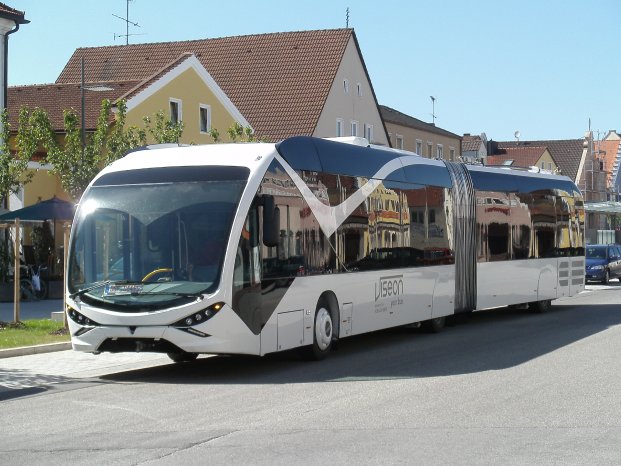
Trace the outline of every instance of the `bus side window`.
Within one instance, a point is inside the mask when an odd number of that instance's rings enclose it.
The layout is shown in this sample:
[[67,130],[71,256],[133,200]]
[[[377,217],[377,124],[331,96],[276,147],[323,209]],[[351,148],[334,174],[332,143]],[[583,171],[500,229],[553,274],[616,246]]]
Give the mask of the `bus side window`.
[[236,257],[233,275],[233,285],[235,290],[248,287],[255,286],[260,283],[261,275],[258,242],[258,228],[257,213],[255,207],[250,211],[245,221],[236,253]]

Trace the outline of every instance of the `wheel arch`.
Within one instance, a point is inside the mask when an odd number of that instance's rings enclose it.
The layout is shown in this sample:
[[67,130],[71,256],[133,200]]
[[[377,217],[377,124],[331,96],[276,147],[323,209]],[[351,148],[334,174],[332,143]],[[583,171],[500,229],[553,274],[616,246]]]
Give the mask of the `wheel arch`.
[[340,309],[339,302],[337,298],[335,293],[331,290],[326,290],[319,296],[316,307],[315,312],[322,307],[326,308],[330,313],[332,320],[332,324],[334,329],[333,334],[333,340],[339,338],[340,334]]

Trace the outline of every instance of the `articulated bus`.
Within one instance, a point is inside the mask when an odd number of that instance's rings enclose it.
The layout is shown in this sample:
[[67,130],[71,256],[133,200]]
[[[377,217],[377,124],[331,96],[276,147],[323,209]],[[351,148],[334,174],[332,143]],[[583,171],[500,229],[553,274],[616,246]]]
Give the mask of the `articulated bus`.
[[258,143],[156,148],[134,151],[107,167],[94,179],[82,197],[72,230],[68,258],[66,305],[73,349],[88,352],[149,351],[167,353],[175,362],[193,360],[199,353],[260,355],[298,348],[316,360],[325,356],[339,339],[396,326],[421,324],[437,332],[450,315],[513,305],[528,306],[543,313],[555,298],[575,295],[584,289],[584,204],[579,190],[569,178],[556,175],[427,159],[412,153],[371,145],[361,137],[342,140],[294,137],[276,144]]

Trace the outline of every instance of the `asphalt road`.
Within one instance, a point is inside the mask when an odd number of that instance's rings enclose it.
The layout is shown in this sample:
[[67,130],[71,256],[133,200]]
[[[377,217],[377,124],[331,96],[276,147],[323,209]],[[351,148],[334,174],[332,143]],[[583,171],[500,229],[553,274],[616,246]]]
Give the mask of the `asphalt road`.
[[[202,358],[192,363],[177,365],[152,355],[140,360],[123,359],[124,355],[105,355],[98,370],[94,361],[89,373],[87,355],[61,355],[75,361],[73,370],[51,377],[55,353],[0,361],[0,382],[14,376],[20,365],[29,382],[11,390],[0,391],[0,464],[124,464],[172,465],[185,464],[283,464],[510,464],[621,465],[621,284],[595,287],[577,297],[558,301],[548,314],[536,315],[520,310],[503,309],[478,313],[434,336],[399,328],[341,341],[339,350],[324,362],[300,362],[292,352],[261,358],[223,356]],[[24,368],[34,360],[40,363],[39,378]]]

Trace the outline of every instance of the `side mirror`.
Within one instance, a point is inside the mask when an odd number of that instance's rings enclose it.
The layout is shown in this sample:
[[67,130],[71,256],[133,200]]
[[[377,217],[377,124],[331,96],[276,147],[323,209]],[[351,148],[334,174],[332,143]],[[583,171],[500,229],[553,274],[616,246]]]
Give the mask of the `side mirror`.
[[274,247],[278,245],[280,232],[280,213],[279,209],[275,204],[274,197],[270,195],[264,195],[262,199],[263,209],[263,244],[268,247]]

